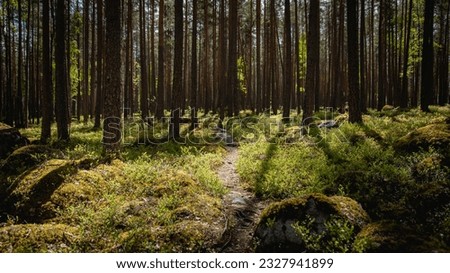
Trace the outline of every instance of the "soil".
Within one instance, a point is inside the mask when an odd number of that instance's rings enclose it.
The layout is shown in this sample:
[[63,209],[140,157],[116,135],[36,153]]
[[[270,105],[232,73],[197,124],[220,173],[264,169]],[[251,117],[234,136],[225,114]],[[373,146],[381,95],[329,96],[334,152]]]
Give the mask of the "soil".
[[224,160],[224,164],[217,170],[217,174],[229,191],[224,197],[223,201],[224,203],[226,218],[226,227],[217,251],[227,253],[243,253],[254,252],[253,240],[252,240],[254,231],[259,219],[260,215],[267,203],[260,200],[249,190],[241,183],[240,178],[237,172],[236,167],[238,156],[238,147],[227,147],[227,155]]

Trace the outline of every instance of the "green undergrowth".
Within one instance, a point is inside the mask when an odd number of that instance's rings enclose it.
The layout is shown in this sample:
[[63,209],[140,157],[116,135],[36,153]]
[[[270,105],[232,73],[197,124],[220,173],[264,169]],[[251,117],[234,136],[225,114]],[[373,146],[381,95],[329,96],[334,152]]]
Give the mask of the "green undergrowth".
[[[91,162],[83,165],[77,172],[66,176],[60,186],[40,206],[40,211],[53,211],[52,217],[31,225],[25,225],[19,216],[9,215],[6,222],[0,227],[0,252],[203,252],[212,250],[222,234],[225,223],[223,212],[222,196],[227,192],[216,174],[215,169],[222,164],[226,149],[219,145],[180,145],[174,141],[155,145],[123,145],[122,158],[106,162],[102,160],[101,131],[92,130],[92,124],[73,124],[70,143],[53,142],[50,147],[62,149],[65,158],[74,162]],[[23,132],[30,137],[38,132],[35,127]],[[37,234],[27,237],[23,234]],[[50,160],[51,156],[42,160]]]
[[[300,124],[284,124],[284,130],[269,139],[263,139],[255,143],[244,144],[240,146],[240,156],[238,164],[238,171],[248,187],[264,198],[277,200],[289,197],[296,197],[312,192],[320,192],[329,195],[342,195],[350,197],[358,201],[374,220],[391,220],[413,228],[425,236],[433,235],[448,245],[449,241],[450,197],[449,147],[448,143],[450,106],[438,107],[433,106],[430,113],[424,113],[416,109],[404,111],[394,108],[387,108],[381,112],[371,111],[363,117],[364,124],[351,124],[346,121],[345,115],[333,115],[325,111],[318,113],[316,124],[320,123],[319,118],[329,119],[334,116],[339,124],[339,128],[327,129],[320,129],[316,127],[302,128]],[[309,136],[302,135],[302,130],[310,132]]]
[[[432,106],[430,114],[414,109],[406,111],[388,106],[382,112],[372,111],[363,116],[364,125],[347,123],[348,115],[326,110],[319,111],[314,118],[314,125],[333,119],[337,122],[338,128],[301,127],[301,117],[292,113],[292,120],[283,121],[280,115],[256,114],[243,110],[238,117],[220,121],[217,115],[198,114],[200,123],[194,132],[189,132],[189,123],[182,125],[182,140],[163,141],[168,136],[167,123],[125,122],[124,143],[120,159],[110,161],[104,160],[101,130],[92,129],[94,124],[73,122],[71,126],[71,139],[68,143],[55,141],[44,147],[36,146],[10,157],[10,162],[19,161],[19,167],[2,167],[0,191],[7,193],[5,186],[19,183],[21,178],[37,170],[51,160],[58,159],[73,162],[78,171],[63,176],[60,186],[39,203],[39,211],[50,212],[51,217],[29,224],[13,214],[7,215],[0,227],[0,252],[212,252],[225,227],[222,198],[227,191],[217,176],[216,169],[222,164],[226,151],[223,147],[224,140],[217,136],[221,124],[239,151],[237,170],[245,187],[262,199],[279,200],[314,193],[347,196],[359,202],[373,221],[389,221],[416,231],[424,238],[432,237],[449,246],[450,242],[450,162],[447,138],[450,108]],[[20,132],[38,146],[40,128],[36,125]],[[362,251],[366,239],[362,238],[358,251]],[[310,242],[313,247],[317,238],[311,237]],[[342,252],[351,250],[346,243]],[[345,232],[349,226],[339,223]],[[344,232],[339,241],[347,241]],[[56,128],[52,127],[52,135],[56,135]]]

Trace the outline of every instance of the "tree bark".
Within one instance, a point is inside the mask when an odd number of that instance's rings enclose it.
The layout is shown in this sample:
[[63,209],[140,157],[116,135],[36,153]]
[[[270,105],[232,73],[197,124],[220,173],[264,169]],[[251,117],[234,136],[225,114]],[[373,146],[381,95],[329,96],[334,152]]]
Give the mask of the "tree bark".
[[55,51],[56,86],[56,114],[58,138],[60,140],[69,140],[69,130],[68,126],[69,122],[69,114],[67,74],[66,56],[67,52],[66,47],[66,29],[67,29],[65,16],[66,12],[66,0],[57,0],[56,15],[56,28]]
[[42,118],[41,135],[40,139],[42,143],[47,143],[51,135],[51,124],[53,113],[53,94],[52,71],[50,55],[50,30],[49,24],[50,20],[49,5],[49,0],[43,0],[42,4],[43,6],[43,13],[42,26],[43,30],[42,43],[43,43],[42,48],[43,55],[42,56],[42,70],[43,74],[42,85],[41,109],[42,113]]
[[104,102],[105,116],[103,128],[103,141],[105,152],[116,154],[120,152],[120,146],[122,138],[122,113],[123,108],[121,71],[122,69],[122,61],[121,57],[122,41],[121,6],[113,1],[105,1],[106,34],[105,41],[106,46],[105,55],[105,97]]
[[429,112],[429,106],[432,102],[434,94],[434,85],[433,80],[434,62],[433,39],[433,26],[434,12],[435,0],[425,0],[424,21],[423,45],[422,50],[422,66],[421,97],[421,110],[425,112]]
[[172,96],[171,126],[170,127],[171,131],[169,135],[176,139],[180,138],[180,98],[183,92],[182,87],[182,79],[183,57],[182,59],[183,51],[183,0],[174,0],[175,18],[175,37],[174,58],[173,81],[172,85],[173,89]]
[[284,59],[285,59],[284,80],[283,103],[283,119],[289,119],[290,113],[290,109],[292,82],[292,49],[291,42],[292,44],[291,33],[291,21],[290,0],[285,0],[285,20],[284,25],[285,31],[284,29],[285,37],[285,51],[284,49],[285,54]]
[[348,105],[349,103],[349,122],[356,123],[362,122],[362,117],[360,107],[359,67],[358,36],[358,27],[357,4],[357,0],[347,0],[347,29],[348,63],[348,70],[349,92]]
[[307,36],[307,69],[305,93],[305,98],[303,110],[303,124],[306,125],[310,124],[312,122],[312,118],[314,106],[314,101],[315,93],[319,91],[319,83],[316,79],[320,76],[317,75],[320,58],[320,5],[319,0],[311,0],[310,4],[309,15],[308,29]]

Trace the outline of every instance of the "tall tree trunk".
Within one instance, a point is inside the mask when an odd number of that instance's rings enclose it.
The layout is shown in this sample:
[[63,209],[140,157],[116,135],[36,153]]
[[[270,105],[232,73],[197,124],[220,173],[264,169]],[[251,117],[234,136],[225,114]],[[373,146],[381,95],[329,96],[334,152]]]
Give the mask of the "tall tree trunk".
[[237,0],[229,0],[229,26],[228,32],[229,36],[228,55],[228,90],[229,94],[228,115],[236,115],[240,112],[235,101],[240,99],[239,98],[237,75],[237,34],[238,30],[237,26],[238,16],[238,4]]
[[209,68],[209,39],[210,41],[209,32],[209,26],[208,19],[209,21],[208,6],[208,0],[204,0],[203,7],[204,5],[204,70],[203,68],[204,72],[203,78],[204,82],[203,84],[205,104],[204,103],[205,109],[205,113],[209,113],[211,106],[210,102],[209,73],[210,73]]
[[155,114],[158,119],[161,119],[164,115],[164,108],[165,108],[164,104],[165,100],[164,101],[165,71],[165,66],[164,68],[165,58],[164,25],[164,0],[160,0],[159,5],[158,33],[159,40],[158,41],[158,79],[157,90],[158,88],[157,101],[156,112]]
[[441,29],[440,31],[441,35],[441,44],[439,60],[439,99],[438,101],[439,105],[443,106],[449,102],[449,57],[448,59],[449,53],[449,29],[450,17],[449,19],[450,13],[450,4],[447,3],[447,10],[445,16],[444,3],[442,3],[441,10],[442,8]]
[[261,68],[261,0],[256,0],[256,68],[255,66],[256,72],[256,109],[257,113],[261,112],[263,110],[262,107],[262,91]]
[[53,94],[52,71],[50,55],[50,28],[49,24],[50,20],[49,5],[49,0],[43,0],[42,4],[43,8],[43,17],[42,22],[43,34],[42,38],[43,46],[42,64],[43,78],[42,82],[43,84],[41,102],[42,120],[41,133],[41,137],[40,139],[42,143],[47,143],[51,135],[51,124],[53,113]]
[[192,49],[191,69],[191,92],[190,96],[191,118],[191,130],[196,127],[197,119],[197,80],[197,15],[198,9],[197,0],[192,0],[193,4],[192,25],[192,46],[191,51]]
[[433,40],[433,26],[434,12],[435,0],[425,0],[424,21],[423,45],[422,50],[422,66],[421,97],[421,110],[425,112],[429,112],[429,106],[432,102],[434,94],[434,86],[433,79],[434,63]]
[[183,91],[182,88],[182,79],[183,57],[182,59],[183,51],[183,0],[174,0],[175,18],[175,35],[174,60],[173,79],[172,88],[173,86],[172,99],[171,123],[170,129],[172,130],[170,134],[174,139],[178,139],[180,136],[180,98]]
[[122,43],[121,6],[113,1],[105,1],[106,32],[105,43],[106,47],[105,54],[105,83],[104,88],[106,92],[104,102],[105,116],[103,128],[103,141],[105,152],[119,153],[122,136],[122,113],[123,108],[121,71],[122,69],[122,61],[121,57]]
[[358,27],[357,4],[357,0],[347,0],[347,28],[348,63],[348,70],[349,92],[348,105],[349,103],[349,122],[357,123],[362,122],[362,117],[360,107],[359,65],[358,40]]
[[[228,101],[230,99],[227,93],[227,72],[226,74],[227,68],[227,58],[226,54],[227,48],[225,37],[226,36],[225,17],[225,0],[220,0],[219,29],[219,73],[218,71],[219,77],[219,93],[220,111],[219,115],[221,123],[224,119],[225,115],[225,109],[229,106]],[[230,111],[230,109],[227,110]]]
[[88,110],[89,86],[89,37],[90,33],[89,30],[89,0],[84,0],[83,9],[83,27],[84,25],[83,35],[84,39],[83,40],[83,101],[82,106],[83,104],[83,109],[84,123],[87,123],[89,116]]
[[148,84],[148,70],[146,42],[146,33],[145,35],[146,30],[145,9],[144,0],[139,0],[140,32],[140,58],[141,80],[141,91],[140,95],[141,102],[140,107],[141,105],[141,117],[144,122],[147,120],[149,112],[148,103],[148,91],[149,93]]
[[133,0],[128,0],[127,7],[127,30],[125,46],[125,71],[124,94],[124,118],[127,119],[133,116],[133,112],[131,111],[132,105],[132,84],[130,84],[130,80],[132,83],[132,70],[131,55],[133,54],[132,43],[133,35],[132,31],[133,15]]
[[307,62],[306,89],[304,105],[303,110],[303,124],[306,125],[310,124],[312,122],[312,118],[314,106],[314,101],[315,93],[319,91],[319,83],[316,79],[320,76],[317,75],[320,59],[320,5],[319,0],[311,0],[310,4],[309,15],[308,29],[307,36]]
[[[151,15],[150,46],[150,60],[151,64],[150,81],[150,93],[152,97],[152,108],[149,110],[154,113],[155,113],[156,109],[156,104],[155,99],[157,98],[156,89],[156,67],[155,46],[155,16],[156,12],[155,11],[155,0],[151,0]],[[130,83],[130,90],[132,90],[132,80]],[[132,44],[132,39],[131,42]]]
[[365,0],[361,0],[360,15],[360,20],[361,24],[360,29],[360,40],[359,38],[360,44],[360,71],[360,109],[362,113],[367,112],[367,98],[366,69],[365,71],[366,63],[366,48],[365,44],[366,39],[365,16]]
[[291,37],[291,17],[290,4],[290,0],[285,0],[285,20],[284,25],[285,31],[284,29],[285,39],[285,51],[284,49],[285,54],[284,59],[285,59],[284,80],[283,103],[283,119],[289,119],[290,113],[290,106],[292,83],[292,51],[291,42],[292,44]]
[[103,85],[103,61],[104,51],[103,47],[104,43],[103,16],[103,0],[97,0],[97,91],[96,98],[95,117],[94,128],[100,128],[101,116],[103,113],[104,90]]
[[403,64],[401,92],[400,101],[400,107],[405,109],[408,105],[408,63],[409,59],[410,37],[412,20],[413,0],[409,0],[409,10],[407,16],[407,22],[405,38],[404,55],[403,54],[404,59]]
[[96,35],[95,37],[96,30],[95,26],[96,18],[96,14],[97,14],[95,6],[96,6],[96,1],[92,1],[92,8],[91,35],[91,50],[90,54],[91,54],[90,58],[91,68],[91,88],[89,100],[85,103],[90,105],[88,107],[90,118],[94,120],[94,115],[96,102],[97,90],[97,73],[96,75],[97,70],[96,63],[95,61],[97,56],[96,53]]
[[19,37],[18,38],[18,67],[17,84],[16,105],[16,127],[21,128],[25,127],[24,126],[23,103],[23,59],[22,32],[23,34],[22,27],[22,1],[18,1],[18,24],[19,28],[18,33]]
[[380,0],[379,23],[379,35],[378,58],[378,100],[377,109],[380,110],[384,107],[386,100],[386,89],[387,85],[386,80],[387,76],[386,69],[387,69],[386,64],[386,0]]
[[56,86],[56,114],[58,138],[60,140],[69,140],[69,130],[68,126],[69,122],[69,114],[67,74],[66,57],[67,52],[66,47],[66,29],[67,29],[65,16],[66,12],[66,0],[57,0],[56,15],[56,28],[55,51]]

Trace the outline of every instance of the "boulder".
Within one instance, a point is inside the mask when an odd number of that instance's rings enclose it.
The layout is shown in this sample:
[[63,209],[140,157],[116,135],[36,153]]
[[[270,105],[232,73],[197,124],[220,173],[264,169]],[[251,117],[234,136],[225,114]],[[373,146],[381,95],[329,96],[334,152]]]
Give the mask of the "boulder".
[[64,181],[66,175],[76,171],[75,165],[73,161],[53,159],[46,162],[30,172],[15,179],[6,181],[6,187],[2,185],[3,192],[0,192],[0,196],[2,196],[1,202],[2,214],[12,215],[23,221],[32,222],[40,221],[45,218],[41,210],[41,206],[49,200],[52,195],[61,185]]
[[[345,240],[351,240],[358,231],[362,229],[370,220],[368,215],[356,201],[347,197],[339,196],[334,196],[330,197],[320,194],[312,194],[296,198],[289,199],[269,205],[263,212],[254,234],[257,252],[302,252],[333,251],[340,252],[342,249],[334,249],[330,244],[333,240],[334,232],[329,229],[339,228],[337,229],[346,228],[351,234]],[[307,229],[305,233],[299,231]],[[312,240],[316,240],[313,247]],[[319,249],[322,245],[324,249]]]
[[450,124],[442,123],[435,124],[431,124],[417,129],[398,139],[394,145],[397,150],[400,150],[412,152],[417,151],[421,148],[426,149],[430,147],[441,149],[450,150]]
[[394,106],[390,105],[384,105],[381,110],[383,112],[392,111],[396,109]]
[[20,148],[16,150],[8,156],[0,166],[0,173],[9,176],[14,175],[18,175],[24,171],[33,168],[47,159],[52,158],[57,158],[61,159],[64,158],[64,154],[60,151],[45,145],[29,145]]
[[0,159],[6,158],[8,155],[16,149],[20,147],[24,146],[30,143],[28,139],[22,136],[18,130],[17,129],[3,123],[0,123]]
[[26,252],[35,253],[39,252],[42,253],[57,253],[72,252],[74,251],[73,246],[79,238],[77,234],[77,229],[73,227],[61,224],[45,224],[41,225],[37,224],[25,224],[23,225],[13,225],[0,228],[0,253],[22,253]]
[[444,245],[437,240],[418,233],[415,229],[390,221],[381,221],[368,224],[360,231],[355,240],[353,246],[354,251],[358,252],[377,253],[413,253],[446,252]]
[[337,121],[333,120],[326,120],[328,121],[324,121],[317,126],[320,128],[327,128],[325,129],[337,128],[339,127],[339,123]]

